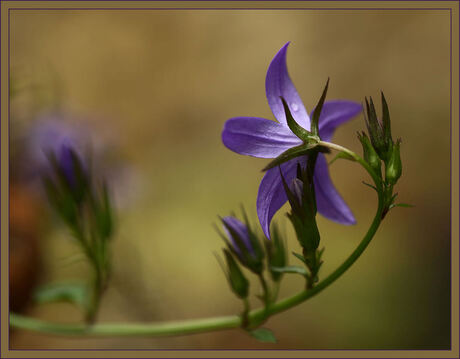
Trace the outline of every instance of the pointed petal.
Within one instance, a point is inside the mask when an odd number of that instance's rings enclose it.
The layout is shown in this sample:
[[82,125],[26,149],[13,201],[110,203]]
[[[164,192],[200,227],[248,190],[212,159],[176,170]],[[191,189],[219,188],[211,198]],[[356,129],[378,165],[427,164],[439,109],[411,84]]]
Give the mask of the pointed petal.
[[[281,177],[279,167],[275,167],[267,171],[260,184],[257,199],[257,210],[260,223],[266,237],[270,240],[270,222],[275,214],[283,205],[287,200],[287,198]],[[290,184],[296,176],[297,163],[305,163],[305,158],[303,155],[302,157],[296,158],[284,163],[280,166],[284,177],[287,183]]]
[[289,41],[280,49],[273,59],[269,66],[266,77],[266,94],[269,105],[276,119],[281,123],[286,124],[286,119],[284,109],[280,96],[286,100],[293,117],[297,123],[307,130],[310,130],[310,119],[306,110],[289,76],[286,63],[286,54]]
[[357,115],[362,111],[362,105],[358,103],[349,101],[341,100],[336,100],[332,101],[328,101],[324,103],[319,120],[319,130],[320,136],[323,141],[330,141],[334,133],[336,128],[340,125],[348,121]]
[[261,118],[251,117],[236,117],[226,121],[222,134],[222,140],[225,146],[231,150],[240,154],[263,158],[274,158],[290,148],[301,144],[303,142],[292,133],[288,127],[274,121]]
[[319,154],[316,163],[314,177],[317,206],[318,212],[327,218],[341,224],[349,225],[357,223],[351,211],[335,188],[329,176],[328,165],[324,155]]

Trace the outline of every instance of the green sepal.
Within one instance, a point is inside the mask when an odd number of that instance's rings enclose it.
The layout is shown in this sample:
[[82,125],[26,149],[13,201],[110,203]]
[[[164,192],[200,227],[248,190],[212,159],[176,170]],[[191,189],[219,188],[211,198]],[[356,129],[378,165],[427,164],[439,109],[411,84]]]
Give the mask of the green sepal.
[[259,328],[249,332],[250,335],[256,339],[261,342],[276,343],[277,341],[276,337],[275,336],[272,331],[266,328]]
[[372,99],[370,96],[370,104],[366,97],[365,99],[367,116],[368,117],[364,116],[368,130],[371,143],[373,147],[378,155],[382,160],[386,160],[387,157],[388,147],[384,139],[382,126],[377,117],[374,104]]
[[382,90],[381,92],[382,112],[382,121],[383,135],[385,139],[386,143],[392,143],[391,129],[391,125],[389,112],[388,105]]
[[71,303],[85,311],[89,308],[90,296],[90,292],[87,284],[75,282],[77,283],[60,283],[52,284],[41,287],[36,290],[33,296],[34,301],[39,304],[58,302],[67,302]]
[[293,266],[277,267],[273,266],[269,268],[271,269],[269,270],[279,273],[290,273],[299,274],[306,277],[308,274],[307,270],[305,268],[297,266]]
[[319,101],[313,112],[311,120],[311,133],[316,136],[319,136],[319,125],[318,127],[320,115],[322,110],[327,93],[328,89],[329,81],[329,77],[326,83],[326,84]]
[[320,234],[317,225],[315,217],[306,216],[300,217],[293,213],[287,215],[296,231],[296,235],[299,242],[303,249],[309,252],[316,250],[319,244],[320,240]]
[[227,267],[227,271],[223,268],[230,286],[232,290],[238,297],[242,299],[247,298],[249,291],[249,282],[244,275],[233,257],[231,253],[228,249],[223,249],[226,261]]
[[280,97],[281,100],[284,108],[287,125],[296,136],[306,142],[308,142],[312,134],[311,132],[305,129],[298,124],[293,117],[287,104],[284,98]]

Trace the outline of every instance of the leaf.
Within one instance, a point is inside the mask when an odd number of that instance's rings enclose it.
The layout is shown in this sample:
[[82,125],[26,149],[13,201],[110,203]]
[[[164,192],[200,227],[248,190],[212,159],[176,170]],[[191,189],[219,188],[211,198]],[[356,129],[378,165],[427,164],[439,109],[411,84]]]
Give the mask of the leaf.
[[277,341],[272,331],[266,328],[259,328],[249,332],[250,335],[256,339],[261,342],[276,343]]
[[38,288],[34,294],[34,299],[37,303],[42,304],[56,302],[69,302],[85,310],[88,308],[89,303],[88,303],[90,294],[88,292],[88,288],[84,283],[59,283],[48,285]]
[[309,275],[308,274],[305,268],[296,266],[292,266],[278,267],[271,266],[270,269],[270,270],[281,273],[292,273],[299,274],[305,276]]
[[340,151],[334,158],[334,159],[329,162],[329,165],[332,165],[336,160],[340,159],[344,159],[352,161],[356,161],[354,157],[347,153],[343,151]]

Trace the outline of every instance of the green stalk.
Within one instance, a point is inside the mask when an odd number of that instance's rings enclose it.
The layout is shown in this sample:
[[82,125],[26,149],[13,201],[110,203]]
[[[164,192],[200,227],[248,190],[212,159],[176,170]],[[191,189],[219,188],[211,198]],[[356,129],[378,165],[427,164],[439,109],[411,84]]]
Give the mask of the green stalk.
[[[31,318],[10,312],[10,325],[15,328],[28,330],[51,334],[75,336],[174,336],[207,332],[242,327],[242,318],[238,315],[161,323],[115,323],[97,324],[89,326],[81,324],[58,324]],[[371,225],[366,234],[355,250],[351,254],[337,269],[311,289],[306,289],[292,296],[271,304],[267,307],[260,308],[249,312],[248,316],[250,324],[263,322],[269,317],[294,307],[319,293],[341,277],[354,263],[369,245],[381,222],[385,203],[381,180],[363,159],[348,149],[331,143],[321,141],[319,145],[347,153],[363,166],[374,180],[378,194],[378,208]]]

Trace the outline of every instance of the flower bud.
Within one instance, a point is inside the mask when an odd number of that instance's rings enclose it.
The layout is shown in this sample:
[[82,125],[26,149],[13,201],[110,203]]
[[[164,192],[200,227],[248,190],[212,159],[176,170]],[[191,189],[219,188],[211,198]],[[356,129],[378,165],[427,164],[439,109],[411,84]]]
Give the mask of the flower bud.
[[392,147],[391,153],[389,157],[388,163],[386,165],[386,174],[385,172],[387,182],[392,185],[396,184],[402,173],[402,165],[400,155],[400,145],[401,141],[399,138]]
[[239,267],[237,263],[234,259],[231,253],[228,249],[223,249],[227,265],[226,276],[232,290],[239,298],[244,299],[248,296],[249,290],[249,283]]
[[227,244],[229,249],[236,255],[241,264],[245,266],[252,271],[257,274],[261,273],[263,269],[263,262],[264,254],[258,239],[256,235],[252,231],[249,225],[247,218],[245,218],[246,224],[243,223],[233,216],[227,216],[222,219],[223,225],[228,238]]
[[381,161],[378,155],[372,145],[366,133],[362,132],[362,134],[358,133],[358,138],[360,141],[362,145],[363,149],[363,153],[364,159],[376,173],[380,176],[381,176]]
[[382,92],[382,103],[383,111],[382,122],[377,117],[375,107],[371,96],[369,101],[365,98],[367,114],[367,118],[365,117],[366,124],[368,129],[370,140],[374,149],[380,158],[382,160],[386,163],[389,158],[391,147],[393,143],[391,137],[391,130],[389,113],[387,104]]
[[288,216],[296,232],[297,238],[305,251],[316,251],[320,241],[320,236],[316,221],[316,200],[311,175],[312,174],[308,173],[310,161],[315,161],[310,156],[308,160],[307,169],[302,169],[299,165],[297,171],[297,177],[292,182],[290,186],[287,185],[283,176],[281,175],[285,191],[292,209]]

